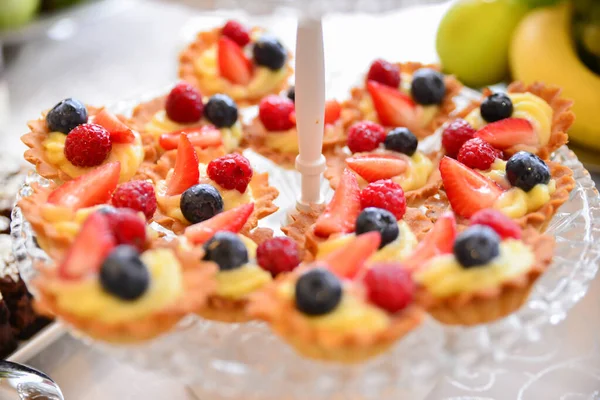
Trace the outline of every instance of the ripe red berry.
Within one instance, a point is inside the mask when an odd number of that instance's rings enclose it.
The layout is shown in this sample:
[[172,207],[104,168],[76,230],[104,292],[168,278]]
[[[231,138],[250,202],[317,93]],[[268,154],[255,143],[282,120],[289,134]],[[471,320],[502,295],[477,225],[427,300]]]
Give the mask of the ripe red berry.
[[237,189],[240,193],[244,193],[253,175],[253,171],[248,159],[239,154],[230,154],[214,159],[208,164],[207,171],[209,178],[225,189],[230,190]]
[[367,80],[372,80],[388,86],[398,88],[400,84],[401,80],[400,71],[397,65],[391,63],[382,59],[376,59],[372,64],[368,72],[367,76]]
[[243,47],[250,43],[250,35],[248,30],[245,26],[238,22],[234,20],[230,20],[223,26],[221,34],[232,40],[240,46]]
[[471,168],[482,170],[486,170],[490,168],[495,159],[502,156],[502,152],[496,149],[482,139],[478,138],[473,138],[464,143],[457,155],[457,160],[462,163]]
[[475,130],[465,119],[456,119],[449,124],[444,130],[442,134],[442,144],[448,156],[455,158],[463,144],[468,140],[474,137]]
[[112,196],[112,205],[118,208],[128,208],[143,213],[147,219],[151,219],[153,216],[157,208],[157,201],[154,188],[150,182],[141,180],[133,180],[119,185]]
[[294,127],[295,123],[291,117],[295,110],[294,102],[288,98],[276,95],[269,95],[261,100],[259,107],[259,117],[265,128],[269,131],[285,131]]
[[363,280],[367,289],[367,294],[370,302],[391,313],[395,313],[405,308],[411,304],[413,300],[415,289],[415,284],[407,270],[397,263],[378,263],[369,268],[366,273]]
[[384,127],[376,123],[369,121],[362,121],[354,124],[349,128],[348,133],[347,145],[351,152],[355,153],[358,152],[367,152],[375,149],[385,140],[386,134]]
[[264,242],[259,245],[256,252],[256,256],[259,266],[268,271],[274,276],[284,272],[288,272],[294,270],[300,263],[300,259],[297,245],[294,241],[287,237],[275,237]]
[[76,127],[67,135],[64,150],[65,157],[74,165],[80,167],[91,167],[100,165],[108,156],[112,148],[112,143],[110,139],[110,134],[104,127],[94,124],[83,124]]
[[204,106],[201,93],[191,85],[184,82],[179,83],[172,89],[167,98],[165,108],[167,115],[172,121],[183,124],[197,122],[202,118]]
[[404,215],[406,211],[406,200],[404,192],[401,186],[390,179],[376,181],[369,184],[362,190],[360,196],[362,209],[369,207],[375,207],[385,209],[394,214],[397,220],[400,220]]
[[522,235],[522,230],[518,224],[507,216],[498,210],[492,209],[485,209],[475,213],[470,220],[470,225],[484,225],[490,227],[503,239],[511,238],[520,239]]
[[133,210],[124,208],[118,209],[111,209],[105,213],[110,227],[117,242],[117,244],[130,245],[136,247],[140,252],[144,250],[146,246],[146,227],[145,222],[137,212]]

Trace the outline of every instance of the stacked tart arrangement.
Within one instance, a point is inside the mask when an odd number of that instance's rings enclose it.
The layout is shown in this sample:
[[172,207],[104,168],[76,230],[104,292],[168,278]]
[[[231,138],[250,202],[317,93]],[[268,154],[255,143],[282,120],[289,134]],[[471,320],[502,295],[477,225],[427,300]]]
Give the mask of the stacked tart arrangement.
[[[275,37],[230,20],[222,27],[201,34],[180,56],[180,81],[167,94],[138,105],[129,118],[67,98],[32,123],[23,140],[29,148],[24,156],[47,181],[34,184],[18,204],[49,260],[37,262],[38,276],[33,280],[39,308],[62,319],[87,336],[114,343],[142,342],[177,329],[178,323],[189,314],[202,321],[237,324],[260,320],[304,357],[339,363],[359,363],[383,353],[430,318],[444,325],[470,326],[491,323],[517,311],[526,301],[534,283],[552,264],[555,238],[543,232],[576,185],[570,169],[550,156],[567,142],[567,132],[575,117],[557,88],[513,83],[505,94],[484,91],[481,98],[458,110],[453,100],[463,86],[452,77],[443,75],[436,66],[374,60],[361,86],[351,89],[345,101],[326,101],[322,151],[328,160],[325,175],[334,193],[327,202],[297,209],[278,227],[261,221],[277,211],[278,182],[270,181],[268,173],[258,172],[243,152],[251,150],[288,169],[298,154],[294,86],[288,86],[290,54]],[[246,119],[250,104],[255,106],[254,115]]]

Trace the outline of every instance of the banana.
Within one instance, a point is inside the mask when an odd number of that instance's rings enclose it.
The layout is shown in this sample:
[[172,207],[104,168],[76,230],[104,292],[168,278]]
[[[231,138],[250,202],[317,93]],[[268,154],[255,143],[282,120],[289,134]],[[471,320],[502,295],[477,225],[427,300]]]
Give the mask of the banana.
[[570,138],[578,143],[600,149],[600,76],[596,75],[581,62],[574,47],[571,35],[572,7],[570,2],[564,2],[557,6],[538,9],[528,14],[520,24],[514,34],[509,52],[510,64],[514,79],[530,83],[538,81],[548,84],[554,84],[562,88],[564,97],[574,100],[573,110],[576,116],[576,121],[569,133]]

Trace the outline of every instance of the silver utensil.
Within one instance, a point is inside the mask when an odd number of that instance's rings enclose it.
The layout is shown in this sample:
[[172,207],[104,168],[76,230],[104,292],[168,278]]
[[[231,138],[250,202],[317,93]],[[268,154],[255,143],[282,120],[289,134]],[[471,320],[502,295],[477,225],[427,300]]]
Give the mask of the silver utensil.
[[2,360],[0,363],[0,400],[65,400],[58,385],[49,377],[45,374],[30,367],[7,361]]

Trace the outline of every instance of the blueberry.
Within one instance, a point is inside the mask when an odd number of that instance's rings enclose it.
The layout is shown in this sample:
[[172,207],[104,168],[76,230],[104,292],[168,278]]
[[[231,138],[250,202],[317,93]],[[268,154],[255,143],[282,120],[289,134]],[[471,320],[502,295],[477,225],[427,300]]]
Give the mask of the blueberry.
[[220,270],[233,270],[249,262],[248,252],[242,240],[234,233],[223,231],[222,232],[218,232],[206,243],[204,245],[205,253],[204,260],[212,261],[218,264]]
[[475,225],[470,227],[458,235],[453,247],[453,251],[456,258],[462,266],[466,268],[480,266],[484,265],[499,255],[499,248],[500,238],[496,232],[489,227],[482,225]]
[[423,68],[418,70],[413,74],[413,78],[411,86],[411,95],[416,102],[423,105],[441,104],[446,93],[446,89],[443,75],[439,72],[428,68]]
[[511,117],[513,110],[513,105],[511,100],[505,93],[494,93],[486,98],[482,103],[480,107],[480,112],[483,119],[489,123],[494,122]]
[[550,172],[548,167],[543,160],[536,155],[525,151],[520,151],[512,156],[508,161],[506,165],[506,175],[511,185],[520,188],[525,191],[528,192],[538,184],[547,184],[550,180]]
[[139,256],[139,252],[134,247],[127,245],[121,245],[112,250],[103,263],[100,272],[100,282],[103,289],[107,292],[123,300],[133,301],[142,296],[148,288],[150,283],[150,275],[148,269],[141,260]]
[[323,268],[315,268],[303,274],[297,281],[295,291],[295,298],[296,308],[302,313],[313,316],[323,315],[335,309],[340,302],[342,295],[342,286],[338,278],[328,270]]
[[399,235],[399,230],[395,216],[390,212],[382,208],[370,207],[366,207],[359,215],[356,221],[356,234],[359,235],[366,232],[377,231],[381,234],[381,241],[380,248],[394,241]]
[[253,55],[255,63],[258,65],[264,66],[272,70],[280,70],[284,65],[287,58],[287,52],[281,43],[275,38],[269,35],[264,35],[255,42],[253,49]]
[[217,214],[222,212],[224,207],[224,203],[220,193],[214,186],[207,184],[198,184],[187,189],[182,195],[180,201],[180,207],[183,215],[189,222],[193,224],[201,222],[211,218]]
[[204,108],[204,114],[209,121],[218,128],[229,127],[233,126],[236,122],[238,118],[238,109],[236,104],[229,96],[222,94],[216,94],[209,99]]
[[55,105],[48,113],[46,117],[46,120],[49,130],[55,132],[55,131],[67,134],[77,126],[88,122],[88,113],[84,104],[77,100],[72,98],[68,98]]
[[402,153],[411,156],[415,153],[418,145],[418,141],[415,135],[408,129],[404,127],[399,127],[390,131],[387,135],[385,139],[384,144],[386,149]]
[[294,102],[295,102],[295,86],[293,86],[289,88],[287,92],[287,97]]

